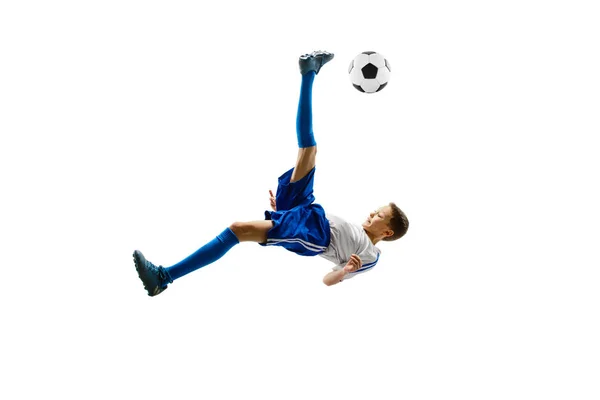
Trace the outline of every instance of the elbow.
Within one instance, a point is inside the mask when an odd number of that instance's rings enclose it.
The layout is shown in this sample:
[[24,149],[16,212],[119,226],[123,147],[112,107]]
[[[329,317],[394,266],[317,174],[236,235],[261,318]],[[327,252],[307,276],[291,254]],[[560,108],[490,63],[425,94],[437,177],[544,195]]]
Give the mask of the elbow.
[[333,271],[325,275],[323,279],[323,283],[328,286],[331,286],[337,284],[343,280],[345,276],[345,272],[343,275],[338,271]]
[[332,286],[340,282],[341,282],[341,280],[337,281],[325,278],[324,277],[323,282],[326,286]]

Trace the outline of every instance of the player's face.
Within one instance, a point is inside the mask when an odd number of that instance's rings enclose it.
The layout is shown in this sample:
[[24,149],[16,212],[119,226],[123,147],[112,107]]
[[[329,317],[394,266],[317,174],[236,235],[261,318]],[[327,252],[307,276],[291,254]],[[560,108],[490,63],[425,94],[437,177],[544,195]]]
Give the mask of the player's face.
[[391,219],[391,208],[388,204],[388,206],[381,207],[374,211],[369,214],[369,216],[362,225],[365,228],[372,232],[381,232],[389,228],[388,227],[389,220]]

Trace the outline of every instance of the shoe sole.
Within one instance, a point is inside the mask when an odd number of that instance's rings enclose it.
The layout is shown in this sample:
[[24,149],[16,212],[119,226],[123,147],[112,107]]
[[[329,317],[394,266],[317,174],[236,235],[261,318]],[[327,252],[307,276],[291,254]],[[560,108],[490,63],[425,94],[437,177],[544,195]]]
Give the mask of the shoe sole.
[[317,70],[312,69],[308,69],[303,71],[302,66],[300,69],[302,74],[306,73],[311,70],[314,70],[317,75],[323,66],[334,58],[334,54],[326,51],[318,51],[314,51],[309,54],[305,54],[299,57],[300,60],[320,59],[320,65],[315,69]]
[[307,59],[312,57],[325,56],[332,56],[333,59],[334,54],[326,51],[322,51],[318,50],[320,51],[315,51],[311,53],[300,56],[301,59]]

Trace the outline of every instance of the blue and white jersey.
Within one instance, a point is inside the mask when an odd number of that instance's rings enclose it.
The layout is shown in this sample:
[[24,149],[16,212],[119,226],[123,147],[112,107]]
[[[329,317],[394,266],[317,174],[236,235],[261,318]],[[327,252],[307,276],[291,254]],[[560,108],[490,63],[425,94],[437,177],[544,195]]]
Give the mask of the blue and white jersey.
[[358,255],[362,262],[362,267],[358,270],[354,272],[346,274],[345,279],[351,278],[357,275],[371,270],[378,262],[381,250],[373,244],[361,225],[350,223],[340,217],[327,213],[325,213],[330,225],[331,239],[329,245],[324,252],[318,255],[336,264],[333,270],[342,270],[349,260],[352,254]]

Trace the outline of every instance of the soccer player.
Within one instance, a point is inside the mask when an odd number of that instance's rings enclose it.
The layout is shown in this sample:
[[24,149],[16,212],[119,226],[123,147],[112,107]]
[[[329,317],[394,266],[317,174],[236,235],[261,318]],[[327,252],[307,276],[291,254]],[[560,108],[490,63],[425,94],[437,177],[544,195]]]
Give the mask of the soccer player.
[[332,271],[323,277],[323,282],[329,286],[370,270],[378,263],[381,252],[375,245],[380,241],[393,241],[402,237],[407,231],[409,224],[405,214],[392,202],[373,211],[361,225],[350,223],[339,217],[325,212],[322,206],[316,203],[313,193],[313,186],[317,148],[312,128],[312,88],[315,77],[323,65],[333,59],[334,54],[322,50],[300,56],[299,65],[302,79],[297,117],[297,135],[299,150],[295,166],[279,177],[276,195],[269,191],[272,211],[265,211],[265,220],[233,223],[209,242],[188,257],[170,267],[157,266],[147,260],[138,249],[133,254],[136,269],[150,297],[162,292],[174,281],[221,258],[234,246],[241,242],[256,242],[263,246],[279,246],[303,256],[320,256],[336,264]]

